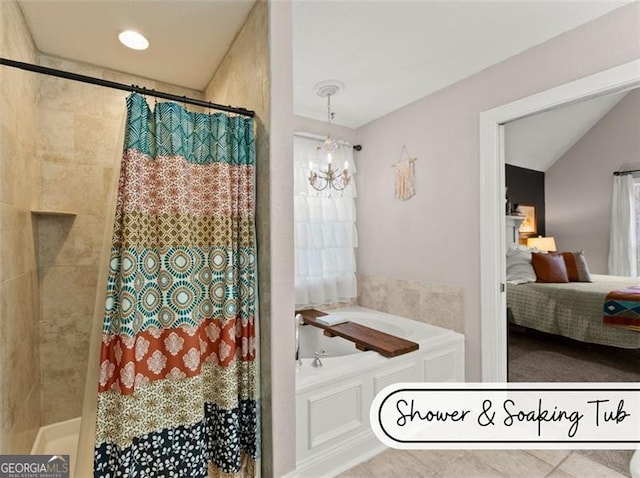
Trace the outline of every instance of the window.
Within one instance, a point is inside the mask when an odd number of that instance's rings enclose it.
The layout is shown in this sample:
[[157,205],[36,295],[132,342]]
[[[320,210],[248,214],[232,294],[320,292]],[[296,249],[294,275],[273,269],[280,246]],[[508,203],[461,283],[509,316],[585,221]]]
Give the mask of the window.
[[349,170],[354,178],[343,192],[318,192],[308,183],[310,161],[318,162],[315,157],[319,140],[299,137],[294,137],[294,208],[295,278],[296,307],[347,302],[357,297],[355,249],[357,241],[355,200],[356,196],[355,175],[356,171],[351,145],[345,143],[340,146],[340,158],[335,158],[337,164],[349,163]]

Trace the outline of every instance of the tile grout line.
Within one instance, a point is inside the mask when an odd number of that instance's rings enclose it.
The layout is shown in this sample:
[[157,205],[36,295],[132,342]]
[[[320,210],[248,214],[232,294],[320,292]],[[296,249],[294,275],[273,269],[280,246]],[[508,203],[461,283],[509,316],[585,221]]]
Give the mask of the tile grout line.
[[[564,462],[570,457],[573,452],[573,450],[572,450],[544,477],[547,478],[551,475],[557,470],[559,470],[559,469]],[[566,473],[570,475],[570,473],[566,472],[564,473]]]

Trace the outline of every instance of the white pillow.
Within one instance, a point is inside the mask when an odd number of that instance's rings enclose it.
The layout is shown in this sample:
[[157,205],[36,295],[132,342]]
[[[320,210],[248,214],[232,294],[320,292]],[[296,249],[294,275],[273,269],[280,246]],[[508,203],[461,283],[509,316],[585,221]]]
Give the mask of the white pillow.
[[511,283],[518,284],[532,282],[536,282],[537,278],[532,264],[531,255],[532,252],[537,252],[537,249],[527,249],[526,246],[517,246],[515,247],[509,247],[507,251],[506,264],[506,280]]
[[514,243],[511,243],[507,244],[507,250],[506,252],[507,256],[519,253],[524,253],[533,251],[537,251],[538,250],[534,248],[530,249],[525,245]]

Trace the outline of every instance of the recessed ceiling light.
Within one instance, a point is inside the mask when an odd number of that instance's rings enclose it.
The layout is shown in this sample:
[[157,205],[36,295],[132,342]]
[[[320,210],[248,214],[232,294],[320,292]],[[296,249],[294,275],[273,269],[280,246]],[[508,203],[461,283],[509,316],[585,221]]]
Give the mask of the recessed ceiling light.
[[143,50],[148,48],[149,44],[148,40],[141,34],[135,31],[127,30],[119,34],[119,39],[121,43],[128,47],[132,49],[139,50]]

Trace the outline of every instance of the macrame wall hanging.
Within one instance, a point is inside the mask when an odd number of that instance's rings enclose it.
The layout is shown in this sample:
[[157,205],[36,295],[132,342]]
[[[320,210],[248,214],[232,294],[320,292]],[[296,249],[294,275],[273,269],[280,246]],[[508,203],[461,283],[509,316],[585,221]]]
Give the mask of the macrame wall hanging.
[[415,175],[414,164],[417,159],[411,157],[405,145],[403,145],[401,151],[399,161],[392,165],[394,169],[395,190],[394,197],[405,201],[411,198],[415,193]]

